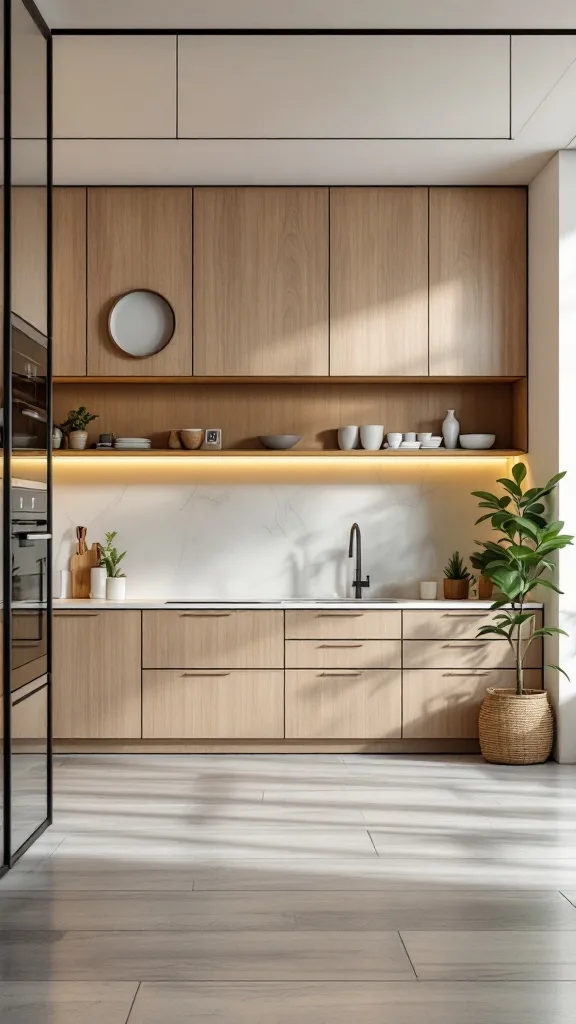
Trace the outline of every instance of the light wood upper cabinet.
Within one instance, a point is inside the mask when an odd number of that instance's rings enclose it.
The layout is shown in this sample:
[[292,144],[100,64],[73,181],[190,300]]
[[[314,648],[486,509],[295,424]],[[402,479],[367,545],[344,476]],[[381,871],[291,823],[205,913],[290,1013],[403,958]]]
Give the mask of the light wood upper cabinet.
[[428,375],[428,190],[424,188],[332,188],[330,204],[330,370],[331,375],[385,376]]
[[57,612],[54,617],[53,632],[53,680],[54,736],[58,739],[109,738],[139,738],[141,734],[141,613],[137,611],[109,611],[105,612]]
[[194,374],[219,376],[328,375],[328,190],[324,188],[199,188],[194,193],[195,228],[194,233]]
[[57,376],[85,376],[87,372],[86,333],[86,188],[57,187],[53,191],[53,373]]
[[11,194],[12,210],[12,239],[11,244],[12,258],[11,307],[13,311],[43,334],[47,334],[47,250],[48,246],[47,215],[47,190],[43,187],[14,187]]
[[526,368],[526,190],[519,188],[430,188],[430,375],[488,376],[525,375]]
[[[192,370],[192,190],[188,188],[88,188],[88,375],[190,375]],[[122,294],[133,289],[148,289],[159,293],[171,304],[175,318],[175,329],[172,339],[163,350],[150,357],[134,358],[125,354],[111,341],[108,331],[108,317],[114,301]]]

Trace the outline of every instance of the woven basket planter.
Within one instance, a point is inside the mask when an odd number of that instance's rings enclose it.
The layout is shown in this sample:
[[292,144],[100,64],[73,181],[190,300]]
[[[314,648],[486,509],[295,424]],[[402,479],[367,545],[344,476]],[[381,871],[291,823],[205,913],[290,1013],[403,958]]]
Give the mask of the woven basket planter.
[[520,697],[513,689],[489,688],[480,708],[479,721],[479,738],[482,755],[488,762],[502,764],[535,764],[545,762],[549,757],[552,749],[554,721],[546,690],[526,690]]

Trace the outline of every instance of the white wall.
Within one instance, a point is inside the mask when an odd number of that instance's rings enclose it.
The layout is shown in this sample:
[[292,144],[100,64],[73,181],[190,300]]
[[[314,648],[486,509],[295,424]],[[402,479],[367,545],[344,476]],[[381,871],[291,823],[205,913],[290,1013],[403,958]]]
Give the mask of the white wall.
[[119,459],[97,468],[93,461],[55,466],[55,570],[65,567],[73,550],[75,525],[87,525],[89,542],[103,540],[105,531],[118,530],[118,544],[127,549],[126,568],[129,579],[129,597],[187,598],[345,596],[349,591],[351,564],[346,555],[350,525],[357,519],[363,532],[364,571],[372,575],[371,595],[416,597],[421,579],[441,579],[443,566],[454,548],[470,555],[475,537],[488,535],[473,525],[478,516],[476,499],[470,497],[470,490],[491,488],[505,469],[505,460],[424,464],[420,461],[379,467],[371,472],[359,465],[262,466],[262,460],[230,460],[227,470],[220,464],[199,468],[165,462],[160,466],[140,463],[133,469]]

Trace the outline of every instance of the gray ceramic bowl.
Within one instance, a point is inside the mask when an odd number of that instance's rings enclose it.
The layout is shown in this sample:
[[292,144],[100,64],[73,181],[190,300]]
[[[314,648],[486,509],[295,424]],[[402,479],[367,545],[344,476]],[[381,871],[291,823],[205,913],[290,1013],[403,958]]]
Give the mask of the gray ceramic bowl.
[[264,447],[275,450],[286,450],[295,447],[302,439],[300,435],[280,434],[276,435],[265,435],[258,437]]

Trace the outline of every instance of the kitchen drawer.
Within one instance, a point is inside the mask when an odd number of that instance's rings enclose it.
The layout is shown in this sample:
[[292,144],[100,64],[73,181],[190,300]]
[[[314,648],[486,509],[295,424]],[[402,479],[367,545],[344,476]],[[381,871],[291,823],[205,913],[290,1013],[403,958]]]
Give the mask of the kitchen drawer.
[[285,708],[286,738],[339,739],[367,739],[401,737],[401,671],[392,669],[376,670],[325,670],[321,671],[287,670],[285,677]]
[[265,739],[282,738],[284,734],[284,676],[282,671],[225,671],[221,670],[157,671],[146,670],[142,675],[143,715],[143,739]]
[[163,611],[143,611],[143,668],[261,668],[265,669],[282,668],[284,663],[283,636],[283,615],[282,611],[225,610]]
[[[403,640],[468,639],[473,640],[481,627],[493,624],[495,612],[485,609],[460,609],[417,610],[408,610],[403,612]],[[541,612],[537,612],[537,626],[541,626]]]
[[397,610],[364,610],[360,609],[336,610],[320,609],[316,610],[287,610],[285,614],[285,639],[305,640],[310,639],[371,639],[380,640],[401,639],[401,612]]
[[401,668],[401,642],[397,640],[305,640],[287,640],[285,646],[285,668],[360,668],[364,669]]
[[[461,670],[425,670],[409,669],[403,671],[403,695],[402,738],[415,739],[477,738],[479,708],[488,687],[515,687],[515,672],[511,670],[481,670],[477,669]],[[525,685],[530,688],[542,688],[542,674],[540,670],[528,670],[525,674]]]
[[[403,642],[403,665],[405,669],[467,668],[506,669],[513,669],[515,664],[515,656],[508,643],[490,639],[476,639],[472,640],[409,640]],[[542,643],[537,638],[529,647],[525,664],[525,668],[539,668],[542,664]]]

